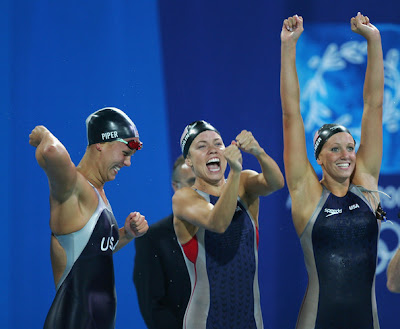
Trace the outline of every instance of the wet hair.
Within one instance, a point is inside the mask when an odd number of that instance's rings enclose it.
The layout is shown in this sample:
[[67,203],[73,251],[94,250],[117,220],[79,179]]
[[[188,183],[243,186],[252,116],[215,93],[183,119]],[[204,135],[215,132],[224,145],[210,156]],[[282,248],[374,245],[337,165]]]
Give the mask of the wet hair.
[[[337,133],[344,132],[345,132],[351,135],[350,131],[345,127],[341,125],[335,124],[325,124],[320,128],[318,130],[314,136],[314,153],[315,159],[317,159],[321,151],[323,146],[327,141],[330,137]],[[356,143],[354,140],[354,144]]]
[[202,132],[207,131],[213,131],[219,134],[220,136],[220,134],[217,129],[207,122],[203,120],[199,120],[201,121],[196,121],[186,126],[184,130],[180,139],[181,150],[184,158],[186,158],[191,144],[196,137]]

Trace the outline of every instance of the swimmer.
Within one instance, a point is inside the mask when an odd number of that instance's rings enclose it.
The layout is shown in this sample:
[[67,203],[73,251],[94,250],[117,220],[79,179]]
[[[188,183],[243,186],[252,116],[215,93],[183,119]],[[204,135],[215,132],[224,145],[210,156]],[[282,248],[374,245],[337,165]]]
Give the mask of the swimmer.
[[[181,138],[181,149],[187,165],[193,169],[195,180],[193,187],[184,187],[176,191],[173,197],[174,228],[184,255],[191,282],[191,296],[183,321],[183,328],[228,328],[232,329],[255,328],[263,328],[258,281],[258,237],[260,196],[266,196],[283,187],[284,178],[277,164],[263,149],[250,131],[242,130],[227,148],[218,130],[206,121],[197,121],[186,126]],[[258,159],[262,173],[251,170],[242,170],[242,152],[248,153]],[[228,164],[230,169],[227,178],[224,177]]]
[[297,15],[288,18],[283,21],[281,33],[281,96],[283,120],[284,152],[284,160],[286,179],[292,203],[292,218],[303,250],[309,282],[306,294],[299,314],[296,328],[301,329],[324,328],[369,328],[378,329],[379,325],[375,294],[375,274],[377,259],[377,248],[382,212],[377,191],[382,155],[382,113],[384,80],[382,47],[379,29],[371,24],[368,17],[359,13],[350,20],[350,30],[366,38],[368,47],[368,60],[364,85],[364,106],[361,127],[361,138],[357,155],[355,149],[356,144],[348,128],[335,124],[326,124],[317,131],[314,140],[314,155],[322,170],[322,180],[319,179],[307,157],[304,129],[300,108],[300,91],[296,68],[296,44],[303,31],[303,18]]
[[116,108],[104,108],[91,114],[86,121],[88,144],[84,155],[78,166],[75,166],[63,144],[44,126],[36,126],[31,133],[29,143],[36,148],[36,159],[47,175],[50,191],[50,201],[51,257],[56,294],[44,324],[45,329],[63,328],[67,329],[86,328],[98,328],[111,329],[115,328],[116,298],[113,259],[113,253],[126,245],[134,238],[139,237],[146,233],[148,226],[145,217],[138,212],[133,212],[128,215],[122,228],[118,229],[118,225],[104,191],[105,182],[114,180],[122,168],[131,166],[131,156],[143,147],[134,123],[124,112]]

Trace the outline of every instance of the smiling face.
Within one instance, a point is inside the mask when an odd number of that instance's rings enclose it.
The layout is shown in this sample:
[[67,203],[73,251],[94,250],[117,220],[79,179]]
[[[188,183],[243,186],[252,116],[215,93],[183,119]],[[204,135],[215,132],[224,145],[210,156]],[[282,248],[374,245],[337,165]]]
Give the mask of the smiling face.
[[189,166],[193,168],[193,171],[196,177],[212,183],[218,182],[222,179],[224,179],[224,174],[227,166],[227,162],[223,154],[225,147],[220,135],[214,131],[204,131],[195,138],[190,146],[186,162]]
[[[132,155],[137,151],[135,150],[131,150],[125,143],[117,141],[102,144],[103,146],[102,150],[103,154],[103,173],[105,181],[109,181],[114,180],[120,169],[125,166],[129,167],[131,164],[131,159]],[[135,138],[130,138],[124,140],[128,141],[133,140],[139,140],[136,136]]]
[[338,181],[349,179],[354,170],[356,162],[355,144],[353,138],[349,133],[343,132],[335,134],[327,140],[320,153],[316,162],[321,165],[324,175],[327,175]]

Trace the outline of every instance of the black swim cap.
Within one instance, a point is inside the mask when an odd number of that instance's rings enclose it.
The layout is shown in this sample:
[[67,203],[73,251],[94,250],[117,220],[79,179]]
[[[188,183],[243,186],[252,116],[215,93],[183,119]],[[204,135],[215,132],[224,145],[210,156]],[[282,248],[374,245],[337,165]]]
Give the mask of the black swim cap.
[[91,114],[86,120],[88,146],[96,143],[111,142],[119,138],[124,139],[135,137],[139,138],[139,135],[135,125],[129,117],[122,111],[113,107],[101,109]]
[[201,132],[211,130],[209,131],[214,131],[220,135],[220,134],[212,125],[207,122],[203,120],[199,121],[196,121],[186,126],[180,140],[181,148],[184,158],[186,158],[191,144],[193,141]]
[[[315,159],[317,159],[323,146],[330,137],[336,133],[345,132],[351,135],[350,131],[345,127],[341,125],[335,124],[325,124],[315,133],[314,138],[314,151]],[[354,143],[355,145],[355,140]]]

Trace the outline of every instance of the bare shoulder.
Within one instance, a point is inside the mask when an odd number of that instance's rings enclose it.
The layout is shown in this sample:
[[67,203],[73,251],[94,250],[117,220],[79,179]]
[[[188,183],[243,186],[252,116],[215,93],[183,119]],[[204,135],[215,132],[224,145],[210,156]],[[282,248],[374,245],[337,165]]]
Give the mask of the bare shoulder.
[[84,176],[78,173],[76,183],[68,198],[62,202],[60,202],[50,196],[50,227],[53,233],[60,235],[61,234],[68,234],[80,230],[88,222],[95,210],[98,204],[98,198],[96,193]]
[[[370,191],[376,191],[378,190],[378,180],[372,175],[365,173],[360,173],[362,172],[356,170],[352,180],[352,184],[361,186],[366,189]],[[366,199],[370,200],[372,205],[375,205],[375,209],[376,208],[380,199],[379,193],[377,192],[375,194],[376,199],[372,197],[370,193],[368,192],[363,192],[363,194],[368,198]],[[375,201],[378,200],[378,202]]]
[[183,244],[191,240],[198,230],[207,216],[212,207],[197,191],[189,187],[183,187],[175,192],[173,199],[174,226],[175,232],[180,243]]
[[259,173],[257,171],[249,169],[244,169],[246,170],[242,170],[241,175],[241,179],[245,179],[249,177],[253,177],[258,175]]
[[253,178],[257,177],[259,174],[259,173],[253,170],[247,169],[244,170],[243,169],[240,175],[240,180],[239,195],[241,190],[245,189],[247,183]]
[[199,195],[193,188],[189,187],[182,187],[175,192],[172,199],[174,203],[175,202],[179,202],[187,199],[199,197]]

